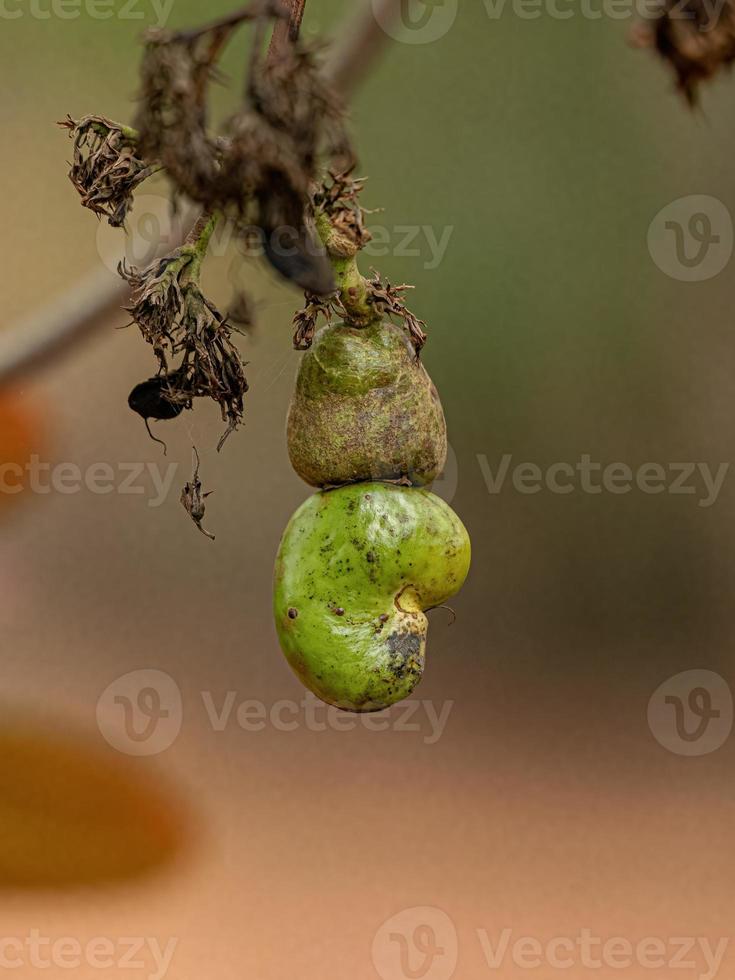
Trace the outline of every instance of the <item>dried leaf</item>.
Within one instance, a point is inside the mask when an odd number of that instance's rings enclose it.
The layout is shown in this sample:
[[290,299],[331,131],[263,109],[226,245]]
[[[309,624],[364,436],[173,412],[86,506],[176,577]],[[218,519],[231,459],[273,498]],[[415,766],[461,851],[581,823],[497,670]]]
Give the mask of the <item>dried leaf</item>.
[[68,129],[74,144],[74,154],[69,176],[80,196],[83,206],[106,218],[112,227],[122,227],[131,208],[135,189],[158,169],[156,165],[148,165],[140,155],[136,138],[123,127],[101,116],[88,115],[77,122],[70,117],[58,124]]
[[[133,291],[133,304],[128,310],[157,357],[161,374],[165,375],[167,387],[166,398],[175,405],[190,406],[194,397],[209,397],[219,405],[223,419],[229,424],[223,439],[241,423],[244,410],[244,396],[248,389],[241,355],[231,339],[232,331],[227,321],[217,309],[202,293],[196,280],[196,261],[191,249],[184,245],[164,260],[155,262],[145,270],[129,269],[123,262],[119,268],[120,275],[130,283]],[[172,370],[169,363],[174,359],[180,360],[178,366]]]
[[204,493],[199,475],[200,461],[197,449],[193,446],[194,469],[191,481],[186,483],[181,495],[181,503],[200,532],[214,542],[215,535],[206,530],[202,524],[206,510],[206,506],[204,502],[214,491]]
[[409,285],[392,286],[387,280],[383,282],[375,271],[373,278],[367,281],[370,291],[370,302],[384,314],[398,317],[403,320],[418,355],[426,342],[427,336],[423,328],[427,325],[420,320],[408,309],[402,295],[404,291],[415,288]]

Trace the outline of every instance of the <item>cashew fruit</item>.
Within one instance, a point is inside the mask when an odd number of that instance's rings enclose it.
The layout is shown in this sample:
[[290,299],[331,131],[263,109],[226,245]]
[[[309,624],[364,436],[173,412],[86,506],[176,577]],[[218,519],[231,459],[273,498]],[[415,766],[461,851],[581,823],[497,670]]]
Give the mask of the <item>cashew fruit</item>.
[[428,491],[380,483],[362,483],[314,494],[295,512],[283,536],[276,563],[274,590],[274,613],[280,644],[290,664],[305,686],[326,702],[353,712],[378,711],[408,696],[419,682],[423,673],[428,622],[424,612],[445,602],[461,588],[470,567],[470,539],[461,521],[445,501]]
[[304,481],[315,487],[328,487],[363,481],[392,480],[423,486],[431,483],[444,467],[447,451],[446,422],[438,393],[403,329],[389,322],[377,322],[361,328],[335,323],[319,329],[309,350],[303,356],[289,414],[287,435],[291,464]]

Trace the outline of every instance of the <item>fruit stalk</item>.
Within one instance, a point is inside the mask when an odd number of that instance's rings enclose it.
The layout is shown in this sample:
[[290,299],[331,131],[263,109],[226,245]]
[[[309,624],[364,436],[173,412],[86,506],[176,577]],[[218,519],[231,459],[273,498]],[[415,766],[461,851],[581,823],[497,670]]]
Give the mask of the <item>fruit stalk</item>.
[[340,232],[335,228],[326,211],[318,208],[315,213],[315,226],[320,239],[325,248],[333,269],[340,302],[344,310],[344,319],[349,325],[361,327],[381,318],[381,315],[370,302],[370,293],[369,284],[360,271],[358,261],[359,247],[349,235]]

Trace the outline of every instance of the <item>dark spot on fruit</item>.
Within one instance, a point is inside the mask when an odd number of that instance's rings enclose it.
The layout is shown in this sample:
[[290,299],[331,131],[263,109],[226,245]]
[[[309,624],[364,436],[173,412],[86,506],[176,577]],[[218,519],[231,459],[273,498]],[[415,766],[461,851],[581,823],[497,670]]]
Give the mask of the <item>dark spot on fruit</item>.
[[298,617],[299,614],[296,608],[292,607],[288,609],[288,615],[289,619],[294,620]]
[[403,680],[407,677],[414,676],[416,684],[421,677],[423,672],[423,659],[421,655],[421,641],[419,636],[410,632],[398,632],[390,635],[387,639],[387,645],[390,652],[389,670],[397,680]]
[[380,623],[384,623],[388,621],[389,617],[387,614],[382,614],[379,618]]
[[377,559],[375,553],[371,551],[369,551],[366,555],[366,560],[370,563],[375,563]]
[[345,615],[345,610],[341,607],[337,607],[334,611],[336,615],[341,617]]

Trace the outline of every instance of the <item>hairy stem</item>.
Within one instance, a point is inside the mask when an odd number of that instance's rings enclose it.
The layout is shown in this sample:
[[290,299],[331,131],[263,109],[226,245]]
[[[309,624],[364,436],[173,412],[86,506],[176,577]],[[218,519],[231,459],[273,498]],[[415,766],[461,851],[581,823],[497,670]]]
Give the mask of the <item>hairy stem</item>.
[[182,248],[182,253],[191,256],[191,265],[188,278],[198,279],[204,259],[208,249],[212,235],[221,216],[218,212],[211,213],[203,212],[189,233]]
[[380,317],[373,304],[369,303],[370,293],[368,282],[361,274],[357,259],[358,249],[347,242],[335,230],[327,214],[319,209],[315,216],[316,229],[329,257],[333,269],[341,303],[345,311],[345,318],[351,325],[361,327],[367,325]]
[[100,137],[105,138],[115,129],[119,130],[125,139],[134,143],[138,141],[139,137],[138,131],[131,127],[121,124],[115,122],[112,126],[107,126],[100,122],[95,122],[91,125],[91,129]]

